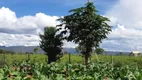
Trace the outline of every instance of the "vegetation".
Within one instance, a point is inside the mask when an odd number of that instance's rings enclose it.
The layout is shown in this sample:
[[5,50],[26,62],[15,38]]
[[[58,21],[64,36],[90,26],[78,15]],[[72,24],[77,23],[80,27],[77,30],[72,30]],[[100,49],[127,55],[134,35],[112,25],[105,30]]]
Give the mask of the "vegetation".
[[102,48],[96,48],[95,53],[100,54],[104,54],[105,52],[106,51]]
[[42,34],[44,35],[40,34],[41,42],[40,40],[40,45],[41,49],[45,51],[47,56],[48,56],[48,63],[54,62],[58,60],[59,59],[61,54],[61,49],[63,48],[61,48],[63,43],[62,42],[62,36],[58,35],[56,35],[56,29],[53,27],[45,27],[44,30],[44,34]]
[[12,79],[17,80],[30,80],[34,79],[39,80],[75,80],[73,79],[82,80],[141,80],[142,78],[142,69],[140,69],[137,67],[133,67],[133,68],[128,66],[118,67],[113,67],[115,66],[111,63],[101,62],[95,63],[91,63],[87,66],[88,68],[83,64],[76,64],[78,63],[72,64],[67,64],[63,63],[63,64],[56,63],[46,64],[40,63],[36,63],[30,64],[26,62],[21,62],[10,66],[6,66],[6,67],[0,69],[0,80],[8,80]]
[[107,36],[111,30],[111,26],[110,26],[106,23],[110,20],[109,19],[98,14],[97,15],[97,10],[96,10],[94,5],[92,4],[94,3],[88,2],[84,7],[76,8],[78,9],[73,9],[69,11],[72,14],[62,17],[64,18],[58,19],[63,23],[57,26],[63,27],[63,25],[65,25],[64,30],[62,28],[59,28],[63,30],[61,33],[62,35],[69,34],[65,36],[65,39],[68,41],[72,41],[79,45],[84,47],[84,49],[82,53],[85,57],[84,56],[86,65],[88,62],[88,60],[91,54],[90,54],[92,51],[93,47],[97,48],[102,41],[103,39],[107,38]]
[[[99,44],[101,43],[103,39],[107,38],[107,36],[110,32],[111,30],[111,26],[110,26],[106,23],[110,20],[109,19],[98,14],[97,13],[97,9],[96,11],[94,4],[88,1],[88,3],[83,7],[82,7],[75,9],[70,10],[70,15],[65,16],[58,20],[62,22],[58,26],[62,27],[57,30],[53,27],[45,27],[44,30],[44,34],[39,35],[41,39],[40,44],[41,49],[45,51],[47,55],[41,54],[31,54],[27,52],[27,54],[13,54],[15,53],[11,51],[1,50],[0,48],[0,80],[141,80],[142,78],[142,56],[136,57],[125,55],[120,55],[123,53],[119,53],[121,54],[116,56],[102,55],[105,51],[101,48],[99,48]],[[61,52],[63,43],[62,42],[63,38],[64,39],[68,41],[72,41],[79,45],[76,49],[78,53],[82,53],[84,57],[84,60],[81,55],[75,54],[70,54],[69,57],[66,53],[62,58],[62,53]],[[96,48],[95,52],[101,55],[95,55],[91,56],[91,54],[93,50],[93,48]],[[36,53],[38,53],[38,47],[33,50]],[[62,29],[61,33],[57,34],[57,31]],[[46,64],[46,59],[48,59],[48,63],[50,63],[51,64]],[[89,61],[89,57],[92,57],[90,63]],[[85,64],[81,62],[85,60]]]
[[[131,56],[122,56],[124,55],[120,56],[113,56],[113,60],[112,58],[110,55],[98,55],[99,61],[108,62],[112,63],[111,62],[113,61],[113,64],[118,66],[118,64],[121,66],[129,65],[130,66],[138,66],[142,68],[142,58],[141,56],[137,57]],[[6,62],[6,65],[11,65],[16,62],[18,63],[22,61],[27,61],[28,59],[28,54],[13,54],[15,55],[9,54],[0,54],[0,62]],[[30,57],[30,62],[33,63],[37,63],[35,62],[46,64],[46,62],[47,56],[43,54],[31,54]],[[75,55],[71,54],[71,63],[77,63],[81,64],[84,59],[83,57],[82,59],[82,56],[74,54]],[[56,62],[59,63],[68,63],[68,57],[69,57],[67,53],[66,55],[65,55],[58,61]],[[96,55],[92,55],[90,63],[91,62],[96,62],[97,60]]]
[[97,62],[95,54],[94,56],[93,54],[92,59],[91,61],[87,67],[82,63],[83,58],[79,55],[71,55],[71,64],[68,64],[68,55],[64,55],[61,59],[62,60],[55,62],[57,63],[46,64],[46,62],[47,56],[43,54],[31,54],[30,57],[30,62],[25,62],[28,58],[28,54],[4,54],[0,54],[0,59],[4,59],[6,63],[5,66],[1,66],[0,71],[0,80],[8,80],[12,79],[17,80],[30,80],[34,79],[39,80],[62,80],[60,79],[66,80],[70,79],[87,80],[104,80],[102,79],[115,80],[119,79],[124,80],[138,80],[142,79],[142,58],[141,56],[137,57],[129,56],[113,56],[113,59],[111,56],[107,55],[98,55],[99,61]]
[[0,54],[8,54],[6,53],[10,54],[14,54],[15,52],[7,50],[0,49]]
[[38,52],[38,48],[34,48],[33,50],[35,54],[36,53]]

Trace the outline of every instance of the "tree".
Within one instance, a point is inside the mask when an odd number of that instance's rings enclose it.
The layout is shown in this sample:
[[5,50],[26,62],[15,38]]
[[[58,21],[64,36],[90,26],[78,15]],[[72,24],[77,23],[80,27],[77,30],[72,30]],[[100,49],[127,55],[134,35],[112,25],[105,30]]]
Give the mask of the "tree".
[[34,53],[36,53],[38,52],[38,48],[36,48],[38,47],[34,48],[33,52],[34,50]]
[[97,48],[95,51],[95,53],[100,54],[104,54],[105,50],[102,48]]
[[62,44],[62,36],[60,35],[56,35],[57,30],[56,29],[55,27],[45,27],[44,30],[44,34],[40,34],[41,41],[40,42],[40,47],[44,52],[45,50],[47,57],[48,55],[48,63],[54,62],[58,60],[60,58],[62,46],[63,42]]
[[[72,41],[81,46],[84,46],[85,48],[83,52],[82,53],[85,57],[85,62],[87,65],[88,61],[88,60],[91,55],[90,53],[92,52],[94,46],[96,49],[102,41],[104,39],[108,37],[106,36],[110,33],[111,29],[111,25],[110,27],[107,23],[109,20],[109,19],[98,14],[97,13],[97,9],[96,11],[95,7],[92,2],[88,2],[84,7],[76,8],[78,9],[73,9],[69,11],[70,13],[69,15],[65,16],[64,17],[59,19],[60,22],[61,20],[61,24],[59,25],[57,25],[57,27],[61,27],[57,30],[62,30],[61,33],[61,34],[65,36],[64,38],[68,41]],[[66,34],[68,35],[65,35]]]

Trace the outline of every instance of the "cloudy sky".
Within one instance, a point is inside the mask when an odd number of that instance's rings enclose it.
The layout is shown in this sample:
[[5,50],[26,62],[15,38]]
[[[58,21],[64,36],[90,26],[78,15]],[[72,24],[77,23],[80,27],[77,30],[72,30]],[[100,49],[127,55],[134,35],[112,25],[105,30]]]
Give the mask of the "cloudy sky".
[[[39,43],[39,33],[42,33],[45,26],[54,26],[60,23],[55,20],[62,16],[67,15],[69,10],[75,8],[82,6],[88,1],[86,0],[0,0],[0,46],[23,46],[21,45],[28,46],[37,46]],[[110,35],[108,35],[108,39],[104,40],[100,47],[105,48],[103,49],[108,50],[127,51],[138,50],[142,51],[142,9],[141,11],[142,5],[142,0],[91,0],[91,1],[96,3],[94,4],[99,11],[98,14],[108,17],[111,21],[109,24],[113,26],[113,29]],[[75,47],[75,44],[65,42],[64,48],[65,47]]]

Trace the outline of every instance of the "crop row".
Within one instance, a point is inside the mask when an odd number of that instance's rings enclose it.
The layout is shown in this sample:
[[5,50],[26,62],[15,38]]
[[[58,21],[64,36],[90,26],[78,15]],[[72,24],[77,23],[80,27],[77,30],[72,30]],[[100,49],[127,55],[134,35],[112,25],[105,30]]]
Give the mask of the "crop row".
[[0,69],[0,80],[33,80],[31,79],[38,80],[141,80],[142,78],[142,69],[140,69],[137,67],[133,67],[133,68],[128,66],[120,67],[114,67],[112,64],[108,63],[101,62],[97,63],[91,63],[87,66],[86,66],[82,64],[74,63],[76,64],[63,64],[55,63],[49,64],[35,63],[33,64],[25,62],[21,62],[23,63],[16,63],[15,65],[7,66],[4,67]]

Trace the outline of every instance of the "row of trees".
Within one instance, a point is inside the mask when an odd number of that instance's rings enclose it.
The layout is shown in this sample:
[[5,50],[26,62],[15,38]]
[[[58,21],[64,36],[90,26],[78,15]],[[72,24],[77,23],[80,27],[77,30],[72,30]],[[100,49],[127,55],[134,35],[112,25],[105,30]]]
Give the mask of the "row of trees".
[[[75,9],[69,10],[70,14],[65,16],[57,20],[61,22],[61,24],[56,26],[58,27],[57,28],[51,27],[45,27],[44,30],[44,34],[40,34],[41,41],[40,46],[47,54],[48,58],[48,63],[51,63],[52,61],[56,61],[60,56],[63,43],[63,40],[67,40],[69,42],[73,42],[77,44],[81,47],[82,47],[81,50],[82,48],[81,52],[84,57],[85,61],[85,64],[89,63],[88,62],[88,60],[91,55],[90,53],[92,52],[93,48],[98,48],[100,43],[101,43],[103,39],[107,38],[107,36],[110,32],[111,30],[111,26],[110,26],[106,23],[110,20],[109,19],[98,14],[96,13],[98,12],[92,2],[89,2],[85,4],[85,6]],[[57,32],[60,32],[58,35]]]

